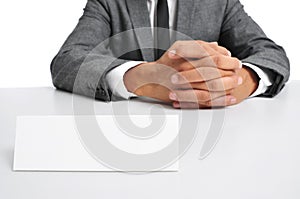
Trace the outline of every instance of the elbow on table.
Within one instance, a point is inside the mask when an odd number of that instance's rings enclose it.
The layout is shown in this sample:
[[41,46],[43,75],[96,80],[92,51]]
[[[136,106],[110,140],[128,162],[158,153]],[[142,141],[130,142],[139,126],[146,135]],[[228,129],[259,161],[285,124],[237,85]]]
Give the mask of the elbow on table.
[[52,61],[50,67],[51,76],[52,80],[52,83],[54,87],[60,90],[69,91],[67,92],[72,92],[73,90],[74,81],[70,79],[68,74],[64,72],[63,67],[64,69],[64,64],[62,63],[58,60],[58,56],[56,56]]

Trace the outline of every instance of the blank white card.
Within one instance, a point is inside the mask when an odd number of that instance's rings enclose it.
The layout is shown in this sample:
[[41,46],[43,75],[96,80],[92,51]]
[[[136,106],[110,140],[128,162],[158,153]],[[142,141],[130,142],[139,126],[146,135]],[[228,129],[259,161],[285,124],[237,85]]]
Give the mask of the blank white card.
[[[88,152],[83,144],[78,132],[74,118],[74,116],[19,116],[17,120],[14,161],[13,169],[16,171],[115,171],[98,161]],[[142,155],[145,154],[158,152],[163,149],[176,140],[179,130],[179,120],[177,115],[166,115],[164,124],[161,128],[159,134],[147,139],[137,139],[128,135],[122,131],[116,123],[115,116],[96,116],[98,125],[106,138],[110,143],[120,150],[130,153]],[[151,123],[150,117],[145,115],[135,115],[129,117],[134,124],[141,127],[145,127]],[[178,161],[172,164],[160,171],[178,171]],[[173,152],[178,154],[178,151]]]

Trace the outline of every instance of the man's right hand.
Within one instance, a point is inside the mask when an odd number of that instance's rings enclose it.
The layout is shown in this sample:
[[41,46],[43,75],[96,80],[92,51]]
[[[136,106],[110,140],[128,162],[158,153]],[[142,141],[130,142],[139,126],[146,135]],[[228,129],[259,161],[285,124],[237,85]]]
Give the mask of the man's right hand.
[[230,92],[242,82],[236,74],[236,70],[241,69],[241,63],[237,58],[232,58],[230,52],[214,43],[209,43],[201,41],[177,41],[158,61],[141,64],[126,72],[124,76],[124,82],[128,91],[134,93],[139,96],[145,96],[161,100],[167,102],[173,102],[174,100],[170,99],[170,92],[174,90],[185,90],[192,89],[197,91],[197,102],[206,104],[215,99],[224,96],[230,96]]

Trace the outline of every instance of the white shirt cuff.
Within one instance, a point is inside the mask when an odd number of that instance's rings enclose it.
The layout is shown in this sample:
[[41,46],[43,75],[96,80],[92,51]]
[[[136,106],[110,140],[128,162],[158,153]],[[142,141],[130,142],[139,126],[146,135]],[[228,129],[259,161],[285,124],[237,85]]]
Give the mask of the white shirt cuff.
[[113,93],[113,95],[124,98],[124,99],[128,99],[131,97],[136,97],[136,95],[132,93],[127,90],[124,84],[123,77],[126,72],[132,68],[142,63],[146,63],[145,62],[137,61],[129,61],[115,68],[108,73],[106,77],[107,82],[110,89]]
[[248,98],[255,97],[266,92],[269,86],[273,85],[272,84],[268,76],[263,70],[256,66],[252,64],[248,63],[243,63],[243,65],[248,67],[254,71],[258,76],[260,78],[258,88],[257,87],[256,91]]

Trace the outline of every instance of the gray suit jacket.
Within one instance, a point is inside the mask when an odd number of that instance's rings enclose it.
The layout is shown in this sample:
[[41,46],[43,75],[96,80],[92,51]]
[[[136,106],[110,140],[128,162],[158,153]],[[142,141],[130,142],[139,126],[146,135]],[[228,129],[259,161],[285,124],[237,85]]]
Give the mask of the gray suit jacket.
[[[84,13],[76,27],[51,63],[51,70],[53,83],[57,88],[107,101],[115,99],[106,82],[106,74],[114,68],[130,60],[137,60],[154,61],[153,44],[153,39],[150,27],[150,21],[146,0],[88,0]],[[223,46],[230,50],[234,56],[245,62],[253,64],[264,70],[271,78],[273,85],[263,96],[275,96],[283,87],[289,77],[289,62],[282,47],[278,46],[265,35],[261,29],[245,12],[239,0],[178,0],[177,18],[175,28],[176,32],[172,40],[187,40],[191,39],[209,41],[207,42],[218,41]]]

